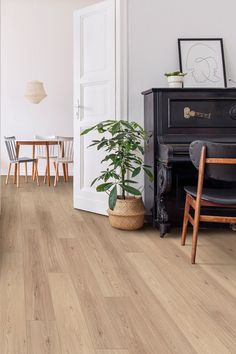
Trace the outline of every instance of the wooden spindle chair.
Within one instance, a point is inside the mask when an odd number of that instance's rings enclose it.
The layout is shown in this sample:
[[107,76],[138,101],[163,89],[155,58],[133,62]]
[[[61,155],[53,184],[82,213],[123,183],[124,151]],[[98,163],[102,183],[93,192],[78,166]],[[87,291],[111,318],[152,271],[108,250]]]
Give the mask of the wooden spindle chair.
[[[45,162],[47,158],[46,145],[35,145],[37,146],[32,148],[35,149],[36,149],[35,154],[36,158],[39,160],[45,160]],[[56,144],[54,145],[49,145],[49,160],[57,158],[59,153],[58,150],[58,145]],[[35,138],[36,140],[53,141],[57,141],[57,136],[48,136],[36,135]],[[46,183],[47,177],[47,164],[45,168],[44,183]],[[55,168],[55,163],[54,165],[54,170]]]
[[25,165],[25,179],[27,183],[28,181],[27,166],[28,163],[32,163],[34,166],[35,176],[34,180],[36,178],[37,185],[39,185],[38,176],[38,158],[20,157],[18,156],[16,148],[16,138],[13,136],[10,137],[4,137],[5,143],[9,158],[10,162],[9,164],[8,171],[6,179],[5,184],[8,184],[9,179],[11,171],[11,167],[13,163],[16,167],[16,176],[14,176],[14,183],[16,183],[18,188],[19,188],[20,184],[20,165],[24,163]]
[[62,164],[64,170],[65,167],[65,182],[69,182],[69,167],[68,169],[69,164],[73,164],[74,160],[74,141],[73,137],[58,137],[59,156],[58,157],[53,159],[53,160],[55,164],[56,173],[55,174],[54,185],[56,188],[59,178],[59,164]]
[[[184,247],[185,244],[188,224],[189,222],[193,227],[191,263],[195,265],[199,226],[199,222],[224,223],[232,224],[236,222],[236,216],[229,216],[203,215],[201,213],[201,207],[223,207],[232,209],[236,209],[236,188],[232,187],[232,182],[236,182],[236,144],[222,144],[204,141],[194,141],[190,146],[190,158],[195,167],[199,170],[197,187],[185,187],[186,195],[185,207],[181,243]],[[204,182],[205,178],[213,179],[219,181],[229,182],[229,189],[225,183],[223,188],[204,188]],[[193,218],[190,213],[190,208],[192,208],[194,212]]]

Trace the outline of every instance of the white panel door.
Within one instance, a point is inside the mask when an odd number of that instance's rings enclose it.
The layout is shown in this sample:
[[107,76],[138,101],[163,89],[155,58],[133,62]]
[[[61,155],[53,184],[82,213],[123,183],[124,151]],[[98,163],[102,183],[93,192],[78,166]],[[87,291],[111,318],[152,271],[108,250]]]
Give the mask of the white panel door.
[[102,167],[100,163],[103,157],[102,153],[98,153],[96,148],[87,148],[91,141],[98,137],[97,133],[92,133],[81,137],[80,135],[83,130],[98,123],[103,120],[116,118],[116,80],[115,51],[115,27],[116,23],[115,16],[115,0],[106,0],[106,1],[96,4],[75,12],[74,21],[74,128],[75,150],[74,177],[74,207],[80,209],[106,215],[108,206],[107,198],[107,194],[103,193],[97,193],[95,187],[90,186],[93,179],[99,175]]

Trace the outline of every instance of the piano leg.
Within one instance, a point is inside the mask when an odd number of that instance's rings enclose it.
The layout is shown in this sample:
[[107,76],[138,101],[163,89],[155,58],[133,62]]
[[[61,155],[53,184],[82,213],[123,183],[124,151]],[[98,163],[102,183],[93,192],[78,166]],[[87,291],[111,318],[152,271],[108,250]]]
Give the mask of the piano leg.
[[159,225],[160,235],[163,238],[170,230],[169,216],[167,211],[166,204],[167,195],[168,193],[171,189],[172,175],[172,171],[171,166],[161,163],[158,164],[157,179],[157,197],[156,201],[157,205],[157,224]]
[[160,237],[163,238],[164,238],[165,235],[170,232],[171,227],[170,224],[159,224]]

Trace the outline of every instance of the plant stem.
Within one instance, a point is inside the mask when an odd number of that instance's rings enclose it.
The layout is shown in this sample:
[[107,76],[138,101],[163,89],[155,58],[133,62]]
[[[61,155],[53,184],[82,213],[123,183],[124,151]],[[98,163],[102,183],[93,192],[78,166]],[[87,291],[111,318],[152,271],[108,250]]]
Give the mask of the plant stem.
[[[125,174],[123,168],[122,170],[122,186],[124,186],[125,182]],[[125,191],[122,187],[122,199],[125,199]]]
[[[121,174],[122,186],[126,185],[125,184],[125,170],[122,165],[121,170]],[[122,187],[122,199],[125,199],[125,191]]]
[[126,200],[125,199],[125,192],[123,188],[122,190],[122,199]]

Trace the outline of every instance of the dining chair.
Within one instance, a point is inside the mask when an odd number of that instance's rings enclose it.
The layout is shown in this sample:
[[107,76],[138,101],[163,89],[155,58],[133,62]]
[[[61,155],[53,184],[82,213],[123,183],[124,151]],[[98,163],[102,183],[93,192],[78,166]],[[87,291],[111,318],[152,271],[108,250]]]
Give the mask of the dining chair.
[[15,165],[16,172],[14,176],[14,183],[18,183],[17,184],[18,189],[20,185],[20,166],[23,162],[25,165],[25,181],[28,182],[28,174],[27,169],[28,171],[27,164],[31,162],[34,166],[36,182],[39,187],[38,174],[38,159],[36,158],[22,157],[18,157],[18,155],[16,147],[16,140],[15,136],[10,136],[12,137],[4,137],[6,147],[9,158],[10,161],[6,178],[5,184],[7,184],[10,176],[12,163],[13,164]]
[[[232,224],[236,223],[236,217],[230,216],[225,216],[209,215],[209,208],[207,214],[207,208],[202,215],[201,212],[201,207],[214,207],[217,211],[217,207],[229,209],[232,213],[232,209],[236,209],[236,188],[232,187],[236,181],[236,144],[229,145],[203,141],[194,141],[190,146],[190,158],[195,167],[199,170],[198,175],[198,182],[197,186],[185,186],[186,196],[181,242],[183,246],[185,245],[188,223],[190,222],[193,227],[191,263],[195,265],[198,238],[199,222],[224,223]],[[206,178],[224,182],[224,186],[221,188],[204,188],[204,182]],[[192,207],[194,216],[191,216],[190,209]]]
[[73,137],[62,137],[58,136],[57,139],[58,139],[58,143],[59,155],[57,158],[53,158],[54,164],[55,162],[55,168],[56,170],[54,182],[54,187],[56,187],[59,180],[59,164],[61,163],[62,165],[65,169],[65,182],[69,182],[69,170],[68,166],[74,162],[74,141]]
[[[37,146],[32,148],[36,148],[35,155],[38,160],[46,160],[47,158],[46,145],[35,145]],[[55,158],[58,157],[59,152],[58,151],[58,145],[56,144],[54,145],[49,145],[49,159]],[[48,136],[36,135],[35,138],[35,140],[39,140],[50,141],[57,140],[57,136]],[[47,177],[47,165],[46,163],[44,179],[44,183],[46,183]],[[54,170],[55,168],[55,162],[54,164]]]

